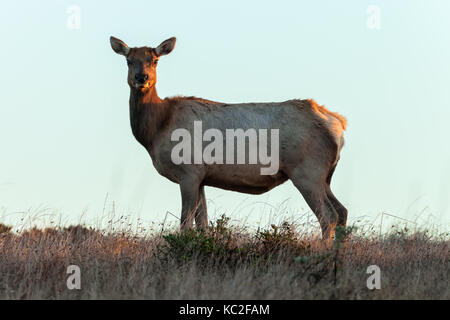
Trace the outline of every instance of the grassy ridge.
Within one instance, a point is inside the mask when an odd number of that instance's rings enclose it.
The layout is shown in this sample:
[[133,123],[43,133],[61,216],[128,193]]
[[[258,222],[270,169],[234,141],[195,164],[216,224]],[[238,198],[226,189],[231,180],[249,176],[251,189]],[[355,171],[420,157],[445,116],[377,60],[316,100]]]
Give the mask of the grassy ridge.
[[[193,230],[185,233],[169,232],[141,236],[128,232],[108,233],[80,226],[33,229],[14,234],[9,227],[0,224],[0,299],[246,299],[450,299],[450,290],[448,282],[450,274],[450,241],[447,235],[431,235],[427,232],[411,232],[405,229],[395,229],[383,236],[353,233],[350,228],[338,230],[333,246],[326,245],[315,235],[300,234],[293,226],[287,223],[251,233],[242,228],[229,226],[228,218],[223,217],[204,232]],[[365,284],[369,276],[366,272],[368,265],[379,265],[381,272],[381,290],[369,290]],[[81,270],[81,290],[69,290],[66,285],[68,265],[78,265]]]

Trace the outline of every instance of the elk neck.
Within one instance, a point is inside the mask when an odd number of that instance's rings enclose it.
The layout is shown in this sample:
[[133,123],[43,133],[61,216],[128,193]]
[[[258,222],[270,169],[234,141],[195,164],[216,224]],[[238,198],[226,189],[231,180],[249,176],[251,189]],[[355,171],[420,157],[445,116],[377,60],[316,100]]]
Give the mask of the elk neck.
[[151,146],[157,133],[162,127],[168,118],[169,114],[168,113],[167,103],[166,103],[158,97],[155,86],[154,86],[145,90],[131,88],[130,99],[130,121],[133,134],[140,144],[141,143],[148,150]]

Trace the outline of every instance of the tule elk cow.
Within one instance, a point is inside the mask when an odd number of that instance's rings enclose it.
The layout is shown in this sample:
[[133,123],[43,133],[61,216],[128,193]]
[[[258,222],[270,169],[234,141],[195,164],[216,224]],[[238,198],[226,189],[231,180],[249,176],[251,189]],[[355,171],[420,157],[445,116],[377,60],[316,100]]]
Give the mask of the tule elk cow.
[[[290,179],[303,196],[320,223],[323,239],[329,239],[333,237],[336,226],[346,226],[347,210],[335,197],[330,188],[330,183],[344,143],[343,132],[346,128],[346,118],[319,105],[313,100],[291,100],[282,102],[229,104],[192,97],[175,97],[160,99],[156,90],[156,69],[159,58],[170,53],[175,46],[176,38],[167,39],[155,48],[147,47],[130,48],[121,40],[111,37],[110,44],[115,52],[126,57],[128,68],[128,84],[130,88],[129,108],[132,132],[136,139],[149,153],[157,172],[180,186],[182,200],[181,231],[191,228],[195,219],[198,228],[205,228],[208,223],[204,187],[209,186],[251,194],[262,194]],[[193,152],[183,150],[182,161],[174,157],[175,149],[180,150],[176,143],[184,133],[194,136],[194,142],[186,137],[185,146],[193,146]],[[263,166],[269,163],[262,161],[263,149],[267,150],[268,139],[263,135],[269,129],[272,133],[270,142],[272,170]],[[212,159],[204,159],[208,140],[215,146]],[[234,148],[234,138],[242,138],[240,142],[251,141],[240,151]],[[228,143],[225,162],[221,157],[225,152],[219,148]],[[255,145],[256,130],[260,133],[260,145]],[[255,155],[258,148],[261,161],[255,161]],[[199,127],[205,132],[198,141]],[[234,135],[229,139],[229,131],[235,128]]]

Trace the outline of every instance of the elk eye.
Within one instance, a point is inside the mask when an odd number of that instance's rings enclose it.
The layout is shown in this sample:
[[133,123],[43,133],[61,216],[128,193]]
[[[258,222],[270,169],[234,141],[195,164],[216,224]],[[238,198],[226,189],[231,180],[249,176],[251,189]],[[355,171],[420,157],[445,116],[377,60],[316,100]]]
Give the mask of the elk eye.
[[130,64],[131,66],[131,61],[129,59],[126,60],[127,62],[128,67]]

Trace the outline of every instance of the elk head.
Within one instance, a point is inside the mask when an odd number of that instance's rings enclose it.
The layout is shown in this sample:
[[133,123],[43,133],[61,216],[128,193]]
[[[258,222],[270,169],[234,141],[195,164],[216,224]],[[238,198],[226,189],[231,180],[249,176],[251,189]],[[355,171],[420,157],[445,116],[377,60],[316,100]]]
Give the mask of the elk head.
[[175,36],[164,41],[156,48],[146,47],[142,47],[130,48],[121,40],[111,36],[110,41],[112,49],[117,53],[126,57],[128,68],[128,83],[131,88],[135,88],[139,90],[145,90],[154,86],[157,79],[156,72],[156,68],[159,57],[170,53],[174,48],[176,41]]

